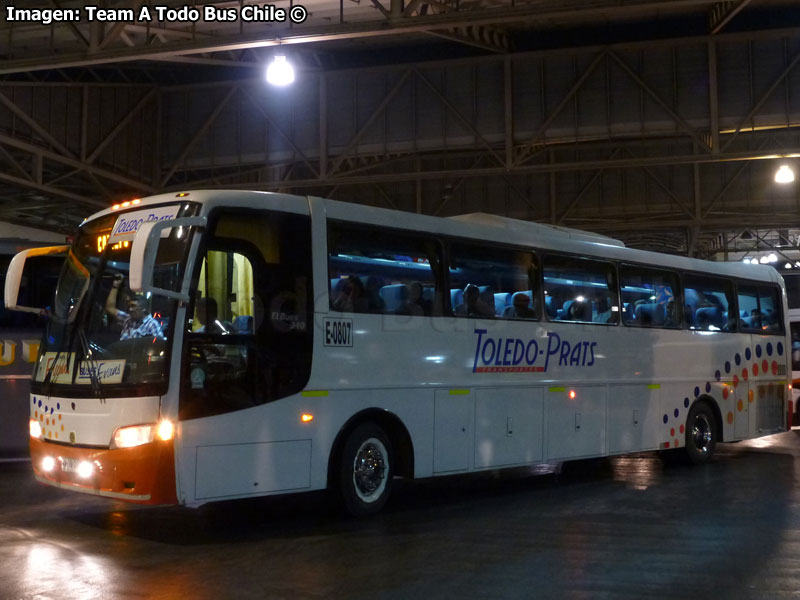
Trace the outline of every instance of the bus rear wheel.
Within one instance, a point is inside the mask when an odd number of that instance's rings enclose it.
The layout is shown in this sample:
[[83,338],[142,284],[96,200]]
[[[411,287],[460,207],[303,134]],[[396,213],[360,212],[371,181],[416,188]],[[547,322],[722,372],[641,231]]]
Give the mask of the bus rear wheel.
[[688,460],[694,464],[702,464],[710,461],[713,455],[718,435],[715,417],[712,409],[708,404],[701,402],[695,404],[690,411],[687,420],[685,453]]
[[339,467],[339,491],[345,510],[351,515],[357,517],[371,515],[380,511],[386,503],[390,493],[393,474],[392,447],[388,437],[382,429],[370,422],[358,425],[348,436],[342,450]]

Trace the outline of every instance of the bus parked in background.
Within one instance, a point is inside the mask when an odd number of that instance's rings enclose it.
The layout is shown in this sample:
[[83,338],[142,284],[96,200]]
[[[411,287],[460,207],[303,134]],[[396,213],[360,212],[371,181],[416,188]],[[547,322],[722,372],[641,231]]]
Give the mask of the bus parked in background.
[[[44,326],[44,319],[41,315],[9,310],[0,301],[0,459],[28,457],[28,433],[30,380]],[[23,227],[0,227],[0,287],[4,286],[8,266],[14,255],[24,249],[44,246],[55,241],[63,241],[65,236]],[[41,262],[34,268],[25,284],[25,300],[45,305],[51,302],[64,256],[59,259]],[[24,237],[2,237],[5,233]]]
[[[212,501],[331,488],[352,515],[376,513],[387,501],[394,476],[420,478],[653,450],[673,451],[698,464],[710,460],[717,443],[748,439],[787,430],[791,346],[783,281],[773,267],[703,261],[629,249],[614,238],[482,214],[443,219],[308,197],[241,191],[191,191],[123,203],[92,216],[82,224],[62,270],[44,343],[40,347],[29,400],[31,458],[36,479],[51,486],[146,504],[174,503],[195,506]],[[7,303],[18,305],[13,284],[6,287]],[[25,254],[16,259],[15,273],[24,273]]]

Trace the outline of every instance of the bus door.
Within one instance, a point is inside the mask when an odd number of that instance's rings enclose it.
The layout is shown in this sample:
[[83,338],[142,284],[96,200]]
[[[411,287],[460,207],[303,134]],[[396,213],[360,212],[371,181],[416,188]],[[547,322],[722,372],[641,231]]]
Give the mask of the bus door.
[[178,453],[181,493],[188,502],[201,502],[214,498],[301,488],[309,486],[311,441],[292,431],[278,415],[280,401],[303,390],[310,375],[312,344],[312,306],[310,220],[307,216],[261,211],[224,211],[210,217],[209,236],[201,247],[201,259],[196,262],[183,356],[179,408],[181,431]]

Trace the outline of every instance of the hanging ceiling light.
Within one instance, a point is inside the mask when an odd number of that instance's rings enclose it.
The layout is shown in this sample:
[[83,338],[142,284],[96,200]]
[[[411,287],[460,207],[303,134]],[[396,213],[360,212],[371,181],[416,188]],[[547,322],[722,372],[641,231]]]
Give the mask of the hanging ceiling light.
[[775,182],[781,184],[787,184],[792,182],[796,179],[793,170],[787,165],[781,165],[775,175]]
[[294,69],[291,64],[286,60],[286,56],[282,55],[276,55],[272,63],[269,64],[266,74],[266,79],[270,84],[278,86],[285,86],[291,84],[295,79]]

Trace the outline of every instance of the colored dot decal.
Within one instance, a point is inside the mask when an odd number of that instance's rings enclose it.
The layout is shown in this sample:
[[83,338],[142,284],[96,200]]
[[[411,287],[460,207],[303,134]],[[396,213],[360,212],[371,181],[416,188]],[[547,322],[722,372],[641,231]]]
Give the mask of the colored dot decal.
[[34,396],[33,400],[33,404],[36,405],[37,400],[36,399]]
[[722,391],[723,399],[727,399],[729,394],[728,388],[727,387],[723,387],[723,393]]
[[776,347],[778,355],[781,356],[783,355],[783,346],[782,342],[778,342]]
[[674,441],[674,446],[677,448],[679,446],[679,442],[676,438]]
[[685,426],[681,424],[679,430],[682,435],[685,431]]
[[754,363],[752,367],[752,373],[754,377],[759,375],[759,368],[758,363]]
[[58,416],[58,420],[60,421],[62,419],[62,415],[60,413]]
[[38,405],[39,408],[43,407],[42,406],[42,402],[43,401],[39,400]]
[[45,421],[45,424],[49,426],[50,422],[50,420],[48,417]]
[[766,374],[768,372],[769,368],[769,364],[767,360],[766,359],[762,361],[762,363],[761,368],[762,372]]
[[678,417],[680,413],[678,408],[677,407],[674,411],[674,415],[676,419]]
[[742,370],[742,379],[745,381],[749,380],[748,379],[748,371],[746,368]]
[[675,430],[676,429],[672,428],[670,430],[670,435],[672,438],[675,434]]
[[57,438],[59,437],[57,432],[55,432],[54,435],[55,439],[59,439]]
[[61,428],[62,433],[64,430],[64,426],[62,423]]
[[664,424],[667,424],[669,419],[668,415],[666,413],[663,417],[663,420]]
[[705,386],[705,389],[706,393],[710,393],[711,389],[711,385],[708,381]]
[[60,410],[60,403],[57,403],[57,409]]
[[71,405],[72,410],[75,410],[75,406],[76,406],[74,402],[72,402]]
[[735,362],[737,366],[739,366],[741,362],[741,359],[740,354],[737,353],[735,356]]
[[729,361],[726,361],[724,368],[726,373],[730,373],[731,369],[731,365]]
[[734,420],[734,417],[733,412],[728,412],[727,416],[727,420],[728,424],[732,424]]
[[752,354],[750,348],[747,348],[745,351],[745,356],[746,360],[750,361]]
[[766,347],[766,351],[768,356],[771,356],[773,351],[773,348],[771,343],[767,343]]
[[670,442],[665,442],[664,445],[665,448],[669,448],[670,446]]
[[737,387],[739,383],[739,379],[737,375],[734,375],[733,380],[733,385],[735,389]]
[[37,418],[38,418],[38,410],[35,410],[34,417]]
[[716,381],[720,381],[721,377],[721,373],[718,369],[715,373],[715,379]]
[[44,422],[44,414],[40,414],[39,417],[38,416],[40,422]]
[[779,367],[777,361],[773,361],[771,367],[772,365],[772,374],[777,376]]
[[694,393],[695,398],[699,397],[700,393],[700,388],[695,386]]
[[737,408],[740,413],[743,409],[743,402],[740,398],[737,403]]
[[689,399],[687,396],[684,400],[684,407],[688,408],[690,403]]
[[757,357],[761,357],[762,351],[761,346],[759,345],[757,345],[755,350],[756,354]]

